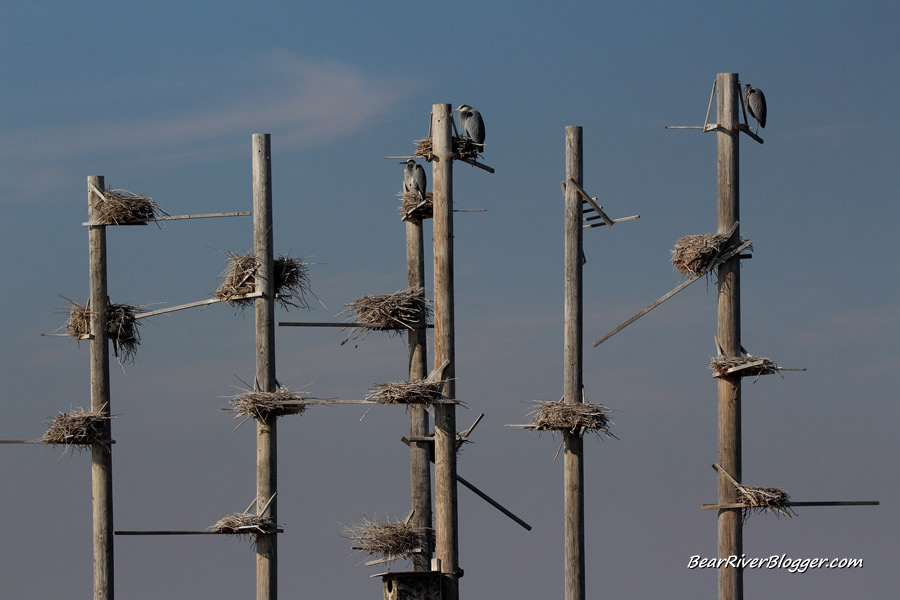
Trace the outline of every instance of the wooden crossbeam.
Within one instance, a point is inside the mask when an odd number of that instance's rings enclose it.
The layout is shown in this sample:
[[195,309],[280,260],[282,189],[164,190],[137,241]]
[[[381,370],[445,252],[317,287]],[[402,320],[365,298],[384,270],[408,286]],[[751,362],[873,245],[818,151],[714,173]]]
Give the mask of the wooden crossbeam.
[[190,219],[215,218],[226,217],[251,216],[251,212],[246,211],[239,212],[224,212],[216,213],[194,214],[156,217],[121,223],[105,223],[83,222],[82,225],[88,227],[100,225],[107,226],[139,226],[146,225],[151,222],[185,220]]
[[[875,506],[880,505],[880,501],[790,501],[786,504],[791,507],[802,506]],[[701,504],[701,510],[735,509],[756,508],[743,503],[728,503],[724,504]]]
[[[322,327],[345,328],[357,328],[383,330],[416,330],[421,328],[401,326],[393,327],[385,327],[375,324],[351,322],[278,322],[278,326],[303,327]],[[424,327],[427,329],[435,328],[433,324],[429,323]]]

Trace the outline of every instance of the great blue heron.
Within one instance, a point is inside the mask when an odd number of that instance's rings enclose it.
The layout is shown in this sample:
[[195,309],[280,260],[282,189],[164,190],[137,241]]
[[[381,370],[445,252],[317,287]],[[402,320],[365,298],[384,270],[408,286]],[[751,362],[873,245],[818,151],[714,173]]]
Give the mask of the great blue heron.
[[404,173],[403,188],[404,192],[414,191],[418,192],[423,201],[426,196],[426,176],[424,168],[413,159],[408,159],[405,163],[401,162],[400,164],[407,164]]
[[764,94],[760,89],[751,87],[751,84],[746,84],[743,95],[744,104],[747,110],[752,117],[757,120],[759,127],[765,128],[767,111],[766,106],[766,100]]
[[480,112],[468,105],[463,104],[453,112],[459,112],[461,128],[463,135],[470,138],[474,142],[482,147],[485,139],[485,126]]

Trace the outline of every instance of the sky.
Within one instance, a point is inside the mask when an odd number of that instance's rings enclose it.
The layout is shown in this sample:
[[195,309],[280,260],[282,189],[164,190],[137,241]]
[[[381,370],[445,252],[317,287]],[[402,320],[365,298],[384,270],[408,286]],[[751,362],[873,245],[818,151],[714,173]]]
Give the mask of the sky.
[[[383,157],[407,155],[427,132],[432,104],[470,104],[483,112],[487,134],[484,159],[496,173],[454,165],[455,207],[488,209],[455,215],[456,374],[460,429],[486,414],[460,458],[458,472],[534,526],[527,532],[462,487],[459,492],[461,596],[542,599],[563,594],[563,463],[553,460],[560,438],[505,428],[526,421],[533,405],[562,395],[564,128],[584,126],[585,187],[616,218],[640,213],[641,220],[585,231],[584,362],[586,399],[612,408],[616,439],[585,439],[587,596],[634,599],[663,593],[675,600],[715,595],[716,572],[686,568],[691,556],[715,556],[716,516],[699,505],[716,501],[716,386],[707,368],[716,328],[715,282],[700,281],[597,348],[590,343],[680,283],[669,256],[678,238],[716,229],[715,134],[664,129],[665,125],[702,125],[716,73],[729,71],[766,92],[769,116],[762,146],[740,137],[741,230],[754,244],[753,258],[742,262],[742,343],[750,352],[805,371],[745,380],[743,388],[743,481],[787,490],[795,500],[881,500],[880,507],[801,508],[796,517],[753,516],[743,530],[747,557],[862,558],[863,569],[746,572],[746,596],[881,597],[894,587],[894,566],[900,555],[897,459],[900,285],[893,263],[898,218],[898,5],[891,2],[624,3],[325,3],[159,2],[148,4],[4,2],[0,10],[0,204],[4,214],[0,251],[14,262],[3,288],[1,439],[37,439],[53,414],[89,405],[88,343],[41,335],[62,327],[68,300],[87,300],[86,176],[104,175],[108,186],[149,195],[171,215],[251,209],[251,134],[272,134],[275,249],[309,261],[314,310],[277,313],[278,320],[330,320],[356,297],[406,287],[404,227],[396,211],[403,166]],[[222,410],[254,372],[253,315],[221,304],[147,319],[135,364],[112,365],[114,522],[117,529],[201,529],[247,506],[255,495],[255,433]],[[279,422],[279,586],[282,597],[378,598],[381,583],[340,530],[365,518],[399,519],[409,511],[408,423],[403,408],[348,406],[318,407]],[[8,598],[88,597],[92,589],[90,456],[35,445],[2,445],[0,500],[6,544],[0,545],[0,591]],[[253,248],[249,218],[186,221],[108,230],[109,293],[113,302],[160,308],[206,298],[217,288],[227,254]],[[218,536],[115,538],[115,587],[120,598],[248,598],[255,593],[255,557],[251,543]],[[343,347],[340,329],[276,329],[278,381],[315,396],[359,400],[374,384],[406,378],[405,341],[375,334]]]

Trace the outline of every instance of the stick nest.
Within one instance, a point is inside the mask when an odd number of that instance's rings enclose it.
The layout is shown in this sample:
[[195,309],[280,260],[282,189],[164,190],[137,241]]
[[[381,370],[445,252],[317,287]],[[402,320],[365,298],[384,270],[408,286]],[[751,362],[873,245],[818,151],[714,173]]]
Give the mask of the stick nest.
[[718,377],[725,376],[727,371],[732,368],[757,362],[762,361],[762,363],[730,374],[732,375],[747,376],[754,376],[767,375],[776,373],[782,369],[782,367],[770,359],[747,354],[742,356],[730,356],[720,355],[712,358],[709,367]]
[[415,381],[398,381],[379,384],[370,389],[365,399],[374,401],[383,404],[432,404],[443,400],[442,390],[443,386],[443,381],[431,382],[423,380]]
[[416,221],[431,218],[433,217],[433,196],[432,192],[427,192],[424,201],[417,191],[408,191],[400,194],[402,201],[398,211],[404,221],[411,220]]
[[[429,302],[424,298],[424,291],[421,287],[402,290],[386,295],[372,295],[359,298],[350,303],[346,304],[347,308],[339,314],[352,313],[355,317],[355,321],[366,324],[377,325],[378,330],[387,330],[393,333],[400,329],[410,330],[426,325],[432,315],[432,310]],[[371,329],[367,328],[354,328],[353,332],[342,343],[353,337],[368,335]]]
[[260,421],[264,421],[271,416],[280,416],[302,414],[308,407],[302,403],[302,397],[300,393],[285,389],[281,389],[274,392],[250,391],[234,396],[229,402],[231,409],[235,414],[235,420],[242,417],[255,418]]
[[702,274],[709,270],[717,258],[728,250],[727,244],[729,239],[728,234],[711,234],[689,235],[678,240],[672,252],[672,262],[676,269],[684,276],[692,276]]
[[277,529],[276,523],[269,516],[244,513],[238,513],[223,517],[211,527],[209,529],[216,533],[231,535],[248,535],[269,534],[276,533]]
[[50,425],[42,438],[43,442],[55,446],[59,445],[72,446],[88,446],[104,441],[107,436],[107,424],[111,417],[108,413],[100,412],[91,412],[79,409],[72,412],[59,414],[50,421]]
[[364,519],[363,523],[344,528],[342,536],[354,542],[354,549],[360,550],[372,555],[376,555],[392,560],[409,557],[425,545],[429,529],[423,528],[416,528],[402,521],[394,522],[380,522]]
[[783,515],[790,517],[796,514],[790,506],[790,495],[782,489],[737,485],[738,501],[748,505],[742,511],[742,517],[745,522],[751,514],[772,511],[778,516]]
[[95,203],[97,211],[95,224],[104,225],[118,225],[144,222],[148,220],[169,215],[164,211],[150,197],[131,193],[126,190],[115,189],[115,190],[108,189],[103,193],[103,197],[97,197]]
[[[476,159],[479,153],[483,151],[483,145],[475,143],[470,137],[458,137],[454,136],[452,139],[452,150],[455,158],[472,159]],[[432,162],[434,158],[432,138],[424,138],[415,142],[417,146],[413,156],[423,158],[428,162]]]
[[[136,307],[123,304],[109,304],[106,311],[107,323],[107,336],[112,343],[116,357],[120,357],[120,349],[122,361],[134,361],[137,348],[140,343],[139,323],[135,317]],[[90,327],[91,311],[88,305],[81,305],[73,302],[69,308],[69,318],[65,326],[66,333],[78,339],[90,335],[91,331]]]
[[567,431],[573,434],[578,434],[583,431],[604,432],[608,437],[613,437],[608,428],[614,424],[609,417],[611,410],[603,405],[585,402],[571,403],[547,401],[539,403],[530,415],[534,416],[533,430]]
[[[225,279],[212,296],[216,299],[226,301],[233,306],[247,307],[255,303],[255,298],[245,297],[256,292],[256,276],[261,265],[260,261],[250,253],[240,254],[228,252],[228,267],[219,275]],[[309,305],[306,296],[311,293],[308,271],[310,266],[300,259],[280,255],[274,262],[275,290],[278,302],[286,309],[290,306],[309,309]]]

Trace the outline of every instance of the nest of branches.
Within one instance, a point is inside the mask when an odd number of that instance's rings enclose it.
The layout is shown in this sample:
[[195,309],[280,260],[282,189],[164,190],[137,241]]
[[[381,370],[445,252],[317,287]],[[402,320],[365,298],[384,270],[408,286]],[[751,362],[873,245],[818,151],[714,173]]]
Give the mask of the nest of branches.
[[403,220],[421,220],[433,217],[433,196],[432,192],[427,192],[423,200],[417,191],[408,191],[400,194],[401,198],[401,206],[397,209]]
[[[133,361],[136,355],[137,348],[140,343],[139,322],[135,317],[136,307],[123,304],[109,304],[106,309],[107,323],[107,336],[113,344],[115,356],[120,358],[124,361]],[[90,335],[91,331],[90,325],[91,311],[89,306],[77,304],[73,302],[69,308],[69,318],[65,326],[66,333],[78,339]]]
[[728,234],[711,234],[689,235],[678,240],[672,252],[672,262],[676,269],[684,276],[693,276],[706,272],[720,255],[727,250]]
[[790,496],[786,491],[776,488],[737,485],[738,501],[747,505],[742,512],[742,517],[746,521],[751,514],[772,511],[778,516],[783,515],[790,517],[795,514],[790,505]]
[[[420,288],[410,288],[386,295],[376,295],[364,296],[346,304],[347,308],[339,314],[350,313],[354,315],[357,322],[374,325],[380,330],[387,330],[393,333],[401,329],[411,330],[425,325],[432,316],[432,310],[429,302],[424,298],[424,290]],[[353,333],[344,340],[364,334],[366,335],[372,330],[368,328],[354,328]]]
[[603,405],[585,402],[571,403],[547,401],[538,403],[535,409],[529,414],[534,415],[533,430],[567,431],[574,434],[586,431],[604,432],[607,436],[613,437],[608,428],[614,424],[609,417],[611,410]]
[[250,391],[234,396],[229,402],[231,409],[235,414],[235,418],[255,418],[264,422],[270,416],[280,416],[302,414],[308,407],[302,403],[302,397],[300,393],[285,389],[281,389],[274,392]]
[[354,544],[353,549],[363,551],[371,555],[376,555],[393,560],[409,557],[425,545],[429,529],[414,527],[404,521],[392,522],[381,522],[365,519],[362,523],[345,528],[341,536],[351,540]]
[[106,441],[107,422],[112,418],[109,414],[102,412],[91,412],[79,409],[72,412],[59,414],[50,421],[50,425],[42,438],[43,442],[55,446],[59,445],[70,446],[87,446]]
[[480,152],[483,152],[483,144],[475,143],[471,138],[463,136],[465,137],[454,137],[453,140],[454,153],[458,159],[470,159],[475,160]]
[[398,381],[379,384],[370,389],[365,399],[374,401],[383,404],[432,404],[443,400],[442,390],[443,381],[432,382],[425,380],[415,381]]
[[150,197],[131,193],[125,190],[115,189],[116,190],[107,189],[102,196],[98,196],[95,205],[97,210],[95,223],[102,225],[118,225],[143,222],[162,216],[169,216]]
[[[483,145],[475,143],[471,138],[465,136],[461,137],[454,136],[452,139],[452,150],[455,158],[472,159],[476,159],[479,153],[483,151]],[[433,145],[432,138],[425,138],[420,140],[416,140],[416,149],[413,156],[423,158],[428,162],[432,162],[434,158]]]
[[724,376],[729,369],[746,365],[752,365],[737,372],[742,376],[755,376],[773,374],[778,372],[782,367],[770,359],[747,354],[742,356],[730,356],[720,355],[712,358],[710,362],[709,368],[714,371],[715,376]]
[[[256,299],[245,297],[256,292],[256,276],[261,265],[257,258],[251,254],[239,254],[228,252],[228,266],[220,275],[224,280],[212,296],[216,299],[226,301],[232,305],[244,308],[253,304]],[[311,294],[308,264],[299,259],[283,256],[274,260],[274,271],[276,299],[285,308],[290,307],[310,308],[305,295]]]
[[276,523],[269,516],[244,513],[238,513],[223,517],[211,527],[208,529],[216,533],[231,535],[248,535],[269,534],[276,533],[277,529]]

